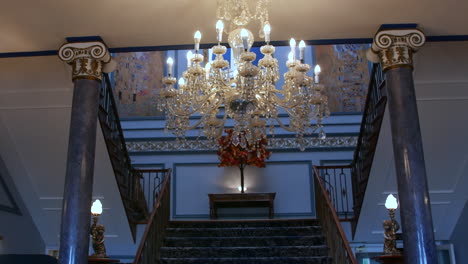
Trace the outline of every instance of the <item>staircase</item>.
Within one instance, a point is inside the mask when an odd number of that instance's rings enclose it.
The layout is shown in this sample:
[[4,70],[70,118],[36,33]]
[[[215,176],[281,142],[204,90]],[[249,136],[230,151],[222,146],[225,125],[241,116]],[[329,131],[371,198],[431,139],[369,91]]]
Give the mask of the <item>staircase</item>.
[[328,249],[318,220],[249,220],[245,221],[171,221],[165,233],[165,238],[161,252],[161,264],[261,264],[265,263],[274,264],[322,264],[333,263],[328,254]]

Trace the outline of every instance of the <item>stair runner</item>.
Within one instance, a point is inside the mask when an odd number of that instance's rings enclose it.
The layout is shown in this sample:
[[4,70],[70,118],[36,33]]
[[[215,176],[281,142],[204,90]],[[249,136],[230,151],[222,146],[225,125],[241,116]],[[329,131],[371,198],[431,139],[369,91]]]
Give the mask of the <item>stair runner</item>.
[[161,264],[167,264],[287,264],[331,264],[332,260],[328,255],[328,249],[318,221],[314,220],[253,220],[251,221],[171,221],[166,231],[166,237],[164,245],[161,249]]

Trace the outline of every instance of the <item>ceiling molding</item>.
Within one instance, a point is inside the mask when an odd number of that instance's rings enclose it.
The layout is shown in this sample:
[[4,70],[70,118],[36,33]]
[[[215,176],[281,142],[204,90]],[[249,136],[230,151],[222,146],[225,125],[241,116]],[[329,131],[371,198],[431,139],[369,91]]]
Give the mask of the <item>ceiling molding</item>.
[[0,110],[22,110],[39,109],[61,109],[70,108],[73,106],[69,105],[51,105],[49,106],[24,106],[6,107],[0,107]]
[[68,88],[52,89],[48,88],[50,89],[24,89],[18,90],[20,89],[12,90],[0,90],[0,95],[9,94],[21,94],[42,93],[46,93],[65,92],[73,92],[73,88]]
[[468,80],[434,80],[416,81],[415,79],[414,84],[417,85],[427,85],[444,84],[468,84]]
[[[63,200],[63,197],[59,196],[40,196],[39,199],[42,200]],[[95,199],[105,200],[104,196],[92,196],[93,201]]]
[[463,101],[468,100],[468,97],[435,97],[431,98],[419,98],[415,99],[419,102],[430,101]]

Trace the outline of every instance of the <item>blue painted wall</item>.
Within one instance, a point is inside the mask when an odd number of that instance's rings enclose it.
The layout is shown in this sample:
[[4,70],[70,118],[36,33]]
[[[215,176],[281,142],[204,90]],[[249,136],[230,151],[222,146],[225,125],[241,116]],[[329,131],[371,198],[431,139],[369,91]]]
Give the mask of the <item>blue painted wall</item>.
[[459,263],[468,263],[468,206],[468,201],[465,205],[461,215],[453,232],[452,231],[451,241],[454,245],[455,254],[456,262]]
[[[0,177],[2,177],[6,189],[2,188],[0,190],[2,193],[2,197],[5,197],[5,192],[9,192],[14,201],[17,205],[21,214],[14,213],[8,210],[0,209],[0,234],[3,238],[0,242],[0,254],[44,254],[45,250],[45,244],[38,230],[24,204],[15,186],[1,157],[0,158]],[[6,202],[6,199],[1,199],[5,202]]]

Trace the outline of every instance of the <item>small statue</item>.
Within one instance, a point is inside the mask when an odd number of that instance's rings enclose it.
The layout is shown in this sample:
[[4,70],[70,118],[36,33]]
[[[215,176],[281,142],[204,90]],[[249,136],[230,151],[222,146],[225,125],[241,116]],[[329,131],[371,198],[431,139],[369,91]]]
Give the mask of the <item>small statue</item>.
[[105,229],[103,225],[97,225],[98,216],[94,216],[93,219],[93,223],[91,227],[92,242],[92,246],[94,251],[94,254],[90,257],[97,258],[107,258],[105,245],[104,244],[105,238],[104,240],[104,235]]
[[392,220],[386,220],[383,222],[384,234],[384,254],[387,255],[400,255],[401,253],[396,247],[396,233],[399,229],[400,228],[398,222],[393,219],[393,217],[392,216]]

